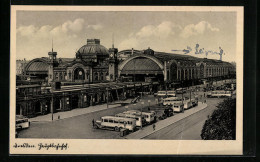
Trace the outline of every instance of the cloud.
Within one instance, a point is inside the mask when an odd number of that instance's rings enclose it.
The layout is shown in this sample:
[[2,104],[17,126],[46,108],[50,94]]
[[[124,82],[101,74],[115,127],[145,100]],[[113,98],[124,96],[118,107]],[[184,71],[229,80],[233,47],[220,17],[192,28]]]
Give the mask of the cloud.
[[165,38],[167,37],[175,34],[175,30],[177,30],[181,28],[180,26],[176,25],[173,23],[169,21],[163,21],[162,23],[156,26],[152,25],[144,26],[140,31],[136,33],[136,36],[140,38],[155,37],[161,37]]
[[66,21],[66,22],[62,24],[62,31],[65,32],[70,32],[68,31],[75,32],[79,32],[83,29],[84,23],[85,22],[84,19],[78,18],[80,19],[77,19],[73,21]]
[[157,41],[162,41],[162,39],[168,39],[172,37],[174,35],[181,30],[181,26],[175,24],[169,21],[164,21],[157,25],[149,25],[143,26],[140,30],[135,32],[131,32],[126,39],[122,41],[119,45],[119,49],[134,48],[138,48],[143,49],[141,48],[146,48],[147,45],[152,46],[152,44],[157,42],[158,43]]
[[99,24],[97,25],[88,25],[87,28],[95,30],[99,30],[103,29],[103,26]]
[[190,24],[184,27],[185,28],[181,31],[180,36],[180,37],[185,38],[187,38],[191,36],[202,34],[207,31],[218,32],[219,30],[218,28],[212,27],[213,26],[209,23],[205,21],[202,21],[196,24]]
[[32,58],[33,57],[41,57],[45,55],[51,48],[51,43],[52,37],[54,42],[54,49],[59,52],[59,57],[66,55],[68,55],[64,57],[74,57],[75,50],[85,43],[85,37],[82,37],[82,35],[92,31],[90,30],[98,30],[102,29],[102,24],[88,24],[84,19],[78,18],[79,19],[65,21],[62,23],[55,26],[48,25],[38,26],[33,25],[23,26],[18,26],[16,32],[17,30],[17,56]]

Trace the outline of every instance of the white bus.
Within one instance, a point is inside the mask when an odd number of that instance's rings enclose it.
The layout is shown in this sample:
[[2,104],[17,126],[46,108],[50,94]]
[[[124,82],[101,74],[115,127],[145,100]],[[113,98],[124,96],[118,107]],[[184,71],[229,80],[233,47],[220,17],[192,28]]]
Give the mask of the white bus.
[[176,93],[179,94],[186,93],[186,88],[178,88],[177,90],[176,88]]
[[188,109],[192,107],[193,107],[192,101],[188,100],[183,102],[184,106],[184,109]]
[[94,128],[96,129],[98,128],[102,129],[107,128],[111,128],[115,130],[116,131],[120,131],[120,129],[124,128],[130,130],[130,131],[134,131],[136,126],[136,120],[131,118],[126,118],[110,116],[103,116],[105,117],[101,117],[101,120],[97,120],[94,124]]
[[19,129],[23,129],[31,127],[30,126],[30,124],[29,119],[21,115],[16,115],[16,130]]
[[180,103],[175,103],[172,107],[173,111],[176,112],[184,112],[184,104]]
[[155,118],[155,112],[142,112],[138,110],[128,110],[130,111],[126,111],[122,113],[128,114],[141,115],[141,113],[144,118],[146,122],[146,123],[150,124],[150,123],[154,122]]
[[[164,98],[163,101],[163,105],[167,106],[165,105],[169,106],[167,105],[173,105],[175,103],[181,103],[182,102],[182,98],[178,97],[171,97],[167,98]],[[184,101],[189,98],[184,97],[183,100]]]
[[176,92],[172,90],[168,90],[170,91],[158,91],[157,94],[158,97],[164,97],[168,96],[171,97],[175,97],[176,96]]
[[167,91],[167,96],[172,97],[176,97],[176,92],[174,91]]
[[162,97],[167,96],[167,95],[166,91],[158,91],[157,94],[158,97]]
[[115,115],[116,117],[129,118],[137,120],[136,121],[136,126],[142,127],[141,126],[145,125],[145,121],[144,117],[140,116],[142,115],[132,114],[120,113]]
[[219,97],[217,98],[224,97],[232,97],[232,92],[230,91],[225,91],[221,90],[219,91],[213,91],[207,94],[208,99],[209,98],[214,97]]

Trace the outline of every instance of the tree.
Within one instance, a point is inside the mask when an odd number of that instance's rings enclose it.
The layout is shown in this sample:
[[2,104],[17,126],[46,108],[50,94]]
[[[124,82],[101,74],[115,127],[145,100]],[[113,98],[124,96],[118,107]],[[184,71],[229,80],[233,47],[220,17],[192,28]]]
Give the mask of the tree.
[[206,121],[204,124],[201,134],[201,138],[205,140],[235,140],[236,136],[236,99],[227,99],[222,102],[218,104],[217,108],[212,114]]

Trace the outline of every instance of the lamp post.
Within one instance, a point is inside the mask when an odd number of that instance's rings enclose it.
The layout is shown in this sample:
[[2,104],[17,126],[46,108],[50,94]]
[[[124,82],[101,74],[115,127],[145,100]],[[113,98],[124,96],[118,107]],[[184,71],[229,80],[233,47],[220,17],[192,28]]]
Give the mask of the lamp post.
[[109,108],[108,101],[109,103],[108,99],[109,100],[108,94],[108,90],[110,89],[106,88],[107,94],[106,92],[107,96],[107,109]]
[[141,107],[141,130],[142,128],[142,113],[144,102],[141,102],[142,106]]
[[182,105],[183,103],[183,81],[181,81],[182,85],[181,83],[182,87]]

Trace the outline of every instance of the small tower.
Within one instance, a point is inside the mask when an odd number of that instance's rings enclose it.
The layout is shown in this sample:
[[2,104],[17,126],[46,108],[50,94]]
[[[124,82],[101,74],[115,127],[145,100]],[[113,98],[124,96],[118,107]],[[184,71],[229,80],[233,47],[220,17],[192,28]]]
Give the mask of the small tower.
[[117,79],[118,75],[118,61],[117,57],[118,49],[116,48],[114,48],[114,41],[112,44],[112,48],[109,48],[109,77],[110,81],[115,81]]
[[58,64],[57,57],[56,59],[57,55],[57,52],[54,52],[53,49],[53,40],[52,42],[52,51],[50,52],[48,52],[49,60],[48,76],[48,83],[52,83],[50,82],[54,81],[55,76],[54,75],[54,70],[53,72],[54,66],[55,68]]

